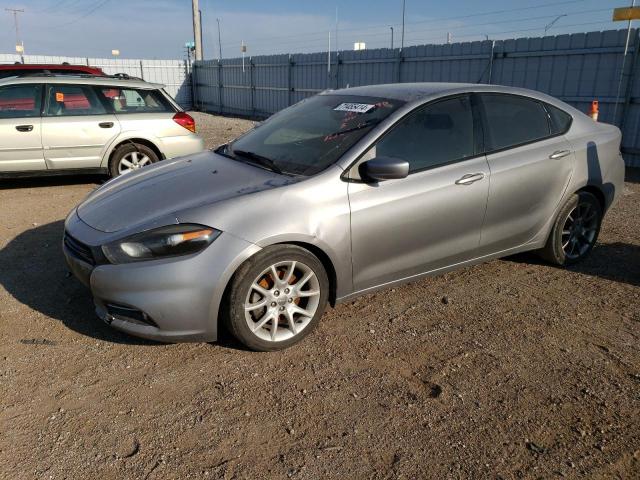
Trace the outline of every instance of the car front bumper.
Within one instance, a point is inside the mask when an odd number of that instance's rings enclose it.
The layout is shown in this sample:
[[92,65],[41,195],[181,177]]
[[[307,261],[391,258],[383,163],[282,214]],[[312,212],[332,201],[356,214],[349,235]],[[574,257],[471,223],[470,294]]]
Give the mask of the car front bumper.
[[[209,247],[195,255],[117,265],[107,264],[92,265],[63,243],[63,251],[70,270],[80,281],[89,287],[93,295],[97,315],[113,327],[136,336],[166,342],[201,341],[215,341],[217,337],[218,314],[225,288],[233,273],[242,262],[258,251],[260,247],[224,232]],[[99,249],[97,240],[101,233],[84,224],[73,211],[66,223],[66,233],[95,251]]]

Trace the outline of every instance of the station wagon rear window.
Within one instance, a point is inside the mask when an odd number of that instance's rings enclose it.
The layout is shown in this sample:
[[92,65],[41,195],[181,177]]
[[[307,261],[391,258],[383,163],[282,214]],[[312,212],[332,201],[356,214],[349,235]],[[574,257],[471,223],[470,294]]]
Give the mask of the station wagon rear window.
[[99,88],[100,93],[112,107],[115,114],[132,113],[141,113],[172,112],[175,110],[168,100],[157,90],[138,89],[118,87],[107,87],[105,88]]

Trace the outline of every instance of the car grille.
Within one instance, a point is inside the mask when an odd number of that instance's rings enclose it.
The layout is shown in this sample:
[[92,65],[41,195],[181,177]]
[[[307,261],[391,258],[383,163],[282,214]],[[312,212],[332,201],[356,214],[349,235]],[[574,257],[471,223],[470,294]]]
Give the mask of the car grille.
[[64,237],[63,241],[65,246],[72,255],[77,258],[91,265],[95,265],[95,260],[90,247],[84,244],[76,239],[70,235],[65,231]]

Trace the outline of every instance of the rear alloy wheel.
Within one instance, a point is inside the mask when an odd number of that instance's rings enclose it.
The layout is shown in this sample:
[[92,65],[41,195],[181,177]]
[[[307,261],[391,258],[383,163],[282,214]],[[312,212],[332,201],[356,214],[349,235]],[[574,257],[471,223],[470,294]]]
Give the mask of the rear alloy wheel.
[[263,351],[280,350],[300,341],[315,327],[321,317],[327,302],[328,290],[328,281],[326,273],[320,261],[308,251],[296,246],[282,245],[267,248],[245,263],[235,275],[230,291],[227,323],[234,336],[251,349]]
[[109,170],[112,177],[132,172],[158,161],[158,156],[153,150],[145,145],[131,143],[127,143],[117,148],[113,154],[109,164]]
[[602,219],[602,207],[595,196],[587,192],[580,192],[571,197],[563,207],[555,223],[547,244],[541,253],[543,257],[553,263],[560,265],[568,265],[576,263],[586,257],[594,246],[598,236]]

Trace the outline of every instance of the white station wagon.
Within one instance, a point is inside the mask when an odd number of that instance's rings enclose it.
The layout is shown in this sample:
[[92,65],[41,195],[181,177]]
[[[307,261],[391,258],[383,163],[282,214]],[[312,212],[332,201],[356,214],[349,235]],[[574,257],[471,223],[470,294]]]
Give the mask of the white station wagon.
[[0,79],[0,176],[49,173],[100,172],[115,176],[132,171],[160,160],[204,151],[204,142],[195,132],[195,121],[163,90],[163,86],[124,76],[80,76],[37,74]]

